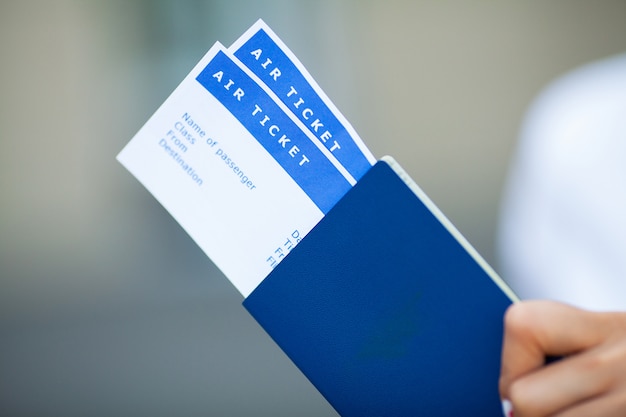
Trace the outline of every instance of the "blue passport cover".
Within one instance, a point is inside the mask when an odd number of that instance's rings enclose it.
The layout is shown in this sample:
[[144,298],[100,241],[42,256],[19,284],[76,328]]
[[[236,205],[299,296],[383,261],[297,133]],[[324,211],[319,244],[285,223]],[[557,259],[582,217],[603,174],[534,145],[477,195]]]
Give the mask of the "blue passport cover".
[[512,301],[503,288],[466,249],[454,235],[385,161],[379,161],[244,301],[244,306],[342,416],[440,416],[465,415],[486,417],[502,415],[498,389],[503,314]]

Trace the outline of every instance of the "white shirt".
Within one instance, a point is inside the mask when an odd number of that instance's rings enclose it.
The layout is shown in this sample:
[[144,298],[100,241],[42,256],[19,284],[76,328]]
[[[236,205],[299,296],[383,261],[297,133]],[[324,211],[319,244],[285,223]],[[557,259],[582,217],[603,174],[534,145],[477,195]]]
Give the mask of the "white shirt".
[[525,122],[503,202],[499,239],[502,276],[521,298],[549,298],[596,310],[626,310],[626,54],[583,67],[559,79],[543,92],[531,108]]

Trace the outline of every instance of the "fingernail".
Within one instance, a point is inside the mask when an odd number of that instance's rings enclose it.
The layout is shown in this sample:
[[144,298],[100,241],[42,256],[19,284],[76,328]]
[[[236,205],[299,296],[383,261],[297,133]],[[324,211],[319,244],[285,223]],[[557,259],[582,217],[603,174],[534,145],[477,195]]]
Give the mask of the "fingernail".
[[506,400],[502,400],[502,407],[503,413],[505,417],[514,417],[514,412],[511,401],[504,399]]

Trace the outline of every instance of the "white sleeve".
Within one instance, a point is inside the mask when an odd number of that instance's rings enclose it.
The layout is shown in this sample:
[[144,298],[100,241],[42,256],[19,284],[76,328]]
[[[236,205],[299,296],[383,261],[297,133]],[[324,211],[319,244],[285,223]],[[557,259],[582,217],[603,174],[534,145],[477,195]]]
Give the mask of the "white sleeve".
[[524,124],[504,195],[498,243],[503,277],[521,298],[550,298],[597,310],[626,309],[626,54],[584,67],[558,80],[542,93],[530,110]]

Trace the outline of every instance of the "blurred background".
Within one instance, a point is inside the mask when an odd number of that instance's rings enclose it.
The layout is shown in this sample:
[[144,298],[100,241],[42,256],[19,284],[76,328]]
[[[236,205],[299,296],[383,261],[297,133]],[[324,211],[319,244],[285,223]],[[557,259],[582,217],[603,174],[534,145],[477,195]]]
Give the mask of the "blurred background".
[[263,18],[292,49],[377,156],[392,154],[497,270],[494,242],[500,197],[522,117],[533,97],[552,79],[575,66],[626,50],[626,1],[396,1],[124,0],[90,1],[0,0],[0,416],[156,416],[334,416],[334,411],[243,309],[241,296],[140,184],[116,162],[114,157],[216,40],[228,45],[259,18]]

